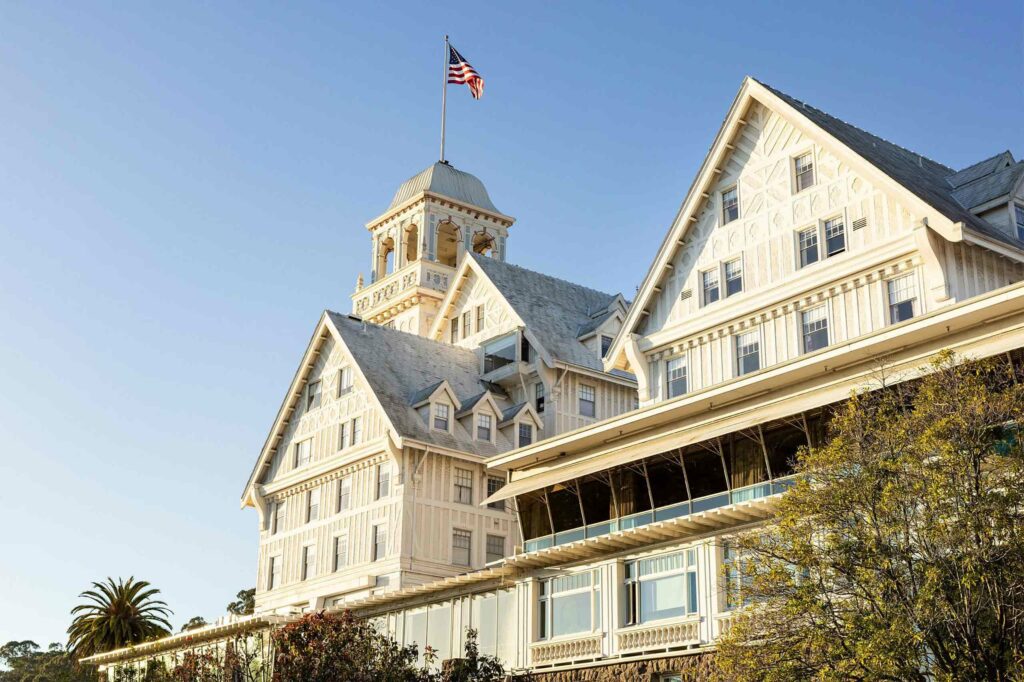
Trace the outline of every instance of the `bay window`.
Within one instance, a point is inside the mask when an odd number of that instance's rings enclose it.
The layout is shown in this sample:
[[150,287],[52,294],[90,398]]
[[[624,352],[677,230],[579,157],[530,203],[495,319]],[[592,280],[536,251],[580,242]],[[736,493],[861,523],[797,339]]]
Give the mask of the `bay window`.
[[517,337],[513,334],[489,342],[484,345],[484,374],[489,373],[516,361],[516,345]]
[[593,632],[601,627],[600,590],[600,570],[593,570],[552,578],[541,582],[538,608],[539,628],[538,632],[540,639],[555,638],[568,635]]
[[681,552],[631,561],[626,564],[627,626],[698,614],[697,587],[697,563],[696,550],[689,549]]

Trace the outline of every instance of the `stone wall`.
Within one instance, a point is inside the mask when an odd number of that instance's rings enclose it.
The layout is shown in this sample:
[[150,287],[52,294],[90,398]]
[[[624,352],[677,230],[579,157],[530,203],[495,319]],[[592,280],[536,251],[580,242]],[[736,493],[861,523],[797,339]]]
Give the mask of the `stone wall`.
[[709,652],[690,655],[644,660],[618,662],[606,665],[551,672],[538,672],[527,678],[531,682],[657,682],[662,674],[679,674],[684,682],[703,682],[711,679],[712,656]]

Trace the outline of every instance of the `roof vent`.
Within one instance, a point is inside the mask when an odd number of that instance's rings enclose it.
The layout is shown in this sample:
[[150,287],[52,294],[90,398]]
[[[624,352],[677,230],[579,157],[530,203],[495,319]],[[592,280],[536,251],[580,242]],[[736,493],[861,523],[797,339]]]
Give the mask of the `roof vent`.
[[852,224],[852,229],[855,231],[864,228],[867,224],[867,217],[863,217],[854,220]]
[[680,292],[680,300],[686,300],[692,297],[692,289],[685,289]]

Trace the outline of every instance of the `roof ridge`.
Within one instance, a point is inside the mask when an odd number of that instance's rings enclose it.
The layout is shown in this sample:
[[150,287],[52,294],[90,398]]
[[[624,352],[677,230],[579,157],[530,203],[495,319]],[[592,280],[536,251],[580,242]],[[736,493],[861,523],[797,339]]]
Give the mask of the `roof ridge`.
[[958,172],[958,171],[941,162],[935,160],[925,155],[888,140],[883,137],[849,122],[813,105],[807,103],[781,90],[759,80],[753,79],[756,82],[777,94],[781,95],[799,104],[805,108],[812,109],[823,115],[833,119],[864,134],[877,139],[889,145],[909,154],[917,156],[931,163],[949,171],[948,175],[952,175]]
[[[1024,164],[1024,159],[1017,161],[1004,168],[997,169],[989,173],[970,180],[954,187],[952,191],[957,191],[975,183],[980,181],[989,179],[993,176],[1002,173],[1006,171],[1010,171]],[[976,165],[980,165],[983,161],[968,167],[968,169]],[[991,157],[985,161],[988,161],[996,157]],[[958,174],[963,171],[957,171]]]
[[577,288],[586,290],[612,299],[622,294],[620,293],[610,293],[598,290],[569,280],[545,273],[527,268],[516,264],[487,257],[471,251],[470,255],[480,262],[486,261],[508,267],[556,281]]

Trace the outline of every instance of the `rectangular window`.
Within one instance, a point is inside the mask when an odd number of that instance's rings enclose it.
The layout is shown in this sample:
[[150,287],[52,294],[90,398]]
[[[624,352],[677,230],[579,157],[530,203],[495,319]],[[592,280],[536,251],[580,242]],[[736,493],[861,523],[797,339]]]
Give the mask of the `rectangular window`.
[[673,398],[685,394],[688,390],[688,371],[685,357],[680,357],[669,359],[666,364],[667,398]]
[[914,275],[909,274],[888,281],[887,285],[890,323],[895,324],[913,318],[917,313],[917,296]]
[[518,427],[518,447],[524,447],[533,443],[533,425],[528,423],[520,423]]
[[311,454],[311,439],[306,439],[296,444],[295,465],[297,467],[304,466],[309,463]]
[[[489,497],[499,491],[505,485],[505,481],[503,478],[492,476],[487,477],[487,495]],[[505,503],[504,499],[499,501],[488,503],[488,508],[501,511],[505,511]]]
[[453,480],[454,482],[454,501],[458,503],[468,504],[472,504],[473,472],[470,470],[455,467]]
[[739,215],[739,209],[737,188],[735,186],[722,192],[722,224],[726,224],[738,219]]
[[543,414],[545,405],[545,389],[543,383],[537,383],[535,386],[535,407],[538,414]]
[[476,306],[476,329],[477,333],[483,331],[485,327],[485,308],[483,304]]
[[542,582],[540,588],[540,602],[538,611],[540,619],[539,632],[542,639],[592,631],[600,627],[600,572],[596,570],[583,572],[552,578]]
[[611,347],[614,340],[613,337],[605,335],[601,335],[601,356],[602,358],[606,357]]
[[270,557],[269,561],[268,576],[268,589],[272,590],[280,586],[282,561],[281,562],[281,557]]
[[516,348],[517,338],[514,334],[491,341],[484,345],[484,373],[488,373],[515,362],[516,360]]
[[845,238],[845,227],[842,217],[837,217],[824,221],[826,253],[827,258],[836,255],[845,251],[846,247]]
[[804,353],[809,353],[828,346],[829,342],[828,331],[827,308],[823,305],[801,313],[801,319],[803,346]]
[[433,406],[433,428],[437,430],[448,431],[449,425],[449,407],[447,404],[439,403],[435,403]]
[[760,358],[759,347],[760,335],[757,329],[741,334],[735,335],[736,366],[737,376],[740,376],[760,370]]
[[488,414],[478,414],[476,426],[477,428],[476,440],[486,441],[490,441],[492,433],[492,416]]
[[1024,240],[1024,207],[1019,204],[1014,204],[1015,213],[1016,231],[1018,239]]
[[455,529],[452,535],[452,563],[456,565],[469,567],[471,564],[471,532],[463,530]]
[[377,561],[384,558],[386,555],[387,532],[384,524],[373,526],[373,540],[371,556],[371,561]]
[[376,466],[376,495],[375,499],[378,500],[388,497],[390,493],[390,482],[391,472],[389,464],[382,463]]
[[504,550],[505,538],[501,536],[491,535],[487,535],[486,542],[486,562],[489,563],[501,560],[504,556]]
[[457,343],[459,339],[459,319],[457,316],[452,318],[449,323],[450,325],[450,342],[453,344]]
[[742,265],[740,259],[735,259],[724,264],[726,285],[725,290],[726,297],[742,292],[743,288],[742,273]]
[[815,184],[813,154],[809,152],[799,156],[794,159],[794,169],[796,185],[796,191],[799,192],[814,185]]
[[718,267],[714,269],[701,272],[702,288],[702,302],[704,306],[717,301],[720,299],[719,279],[719,274]]
[[356,417],[351,420],[350,427],[350,445],[355,446],[361,442],[361,425],[362,427],[361,417]]
[[352,370],[350,367],[346,367],[339,370],[338,379],[338,398],[351,392],[352,388]]
[[307,495],[306,523],[318,520],[319,518],[320,488],[318,487],[309,491]]
[[333,570],[337,571],[348,565],[348,541],[347,536],[337,536],[334,540],[334,551]]
[[471,326],[472,320],[472,315],[470,311],[465,311],[462,316],[463,324],[463,338],[467,338],[472,335],[472,330]]
[[306,411],[307,411],[319,408],[321,403],[321,381],[317,380],[308,384],[307,389]]
[[816,226],[799,231],[797,234],[798,238],[799,258],[800,268],[805,267],[818,261],[819,257],[818,246],[818,232]]
[[275,503],[274,508],[274,513],[271,524],[271,534],[275,534],[284,530],[285,528],[285,502],[282,500]]
[[346,476],[340,480],[339,486],[338,507],[339,512],[347,510],[351,507],[352,485],[352,480],[351,476]]
[[581,384],[578,392],[579,414],[586,417],[596,417],[596,391],[594,387],[585,384]]
[[316,573],[316,549],[315,545],[306,545],[302,551],[302,564],[301,566],[302,580],[306,580],[315,577]]
[[626,564],[627,624],[632,625],[698,614],[696,550],[690,549],[680,552],[633,561]]
[[345,449],[348,445],[347,439],[349,431],[348,430],[348,424],[344,422],[339,424],[339,450]]

